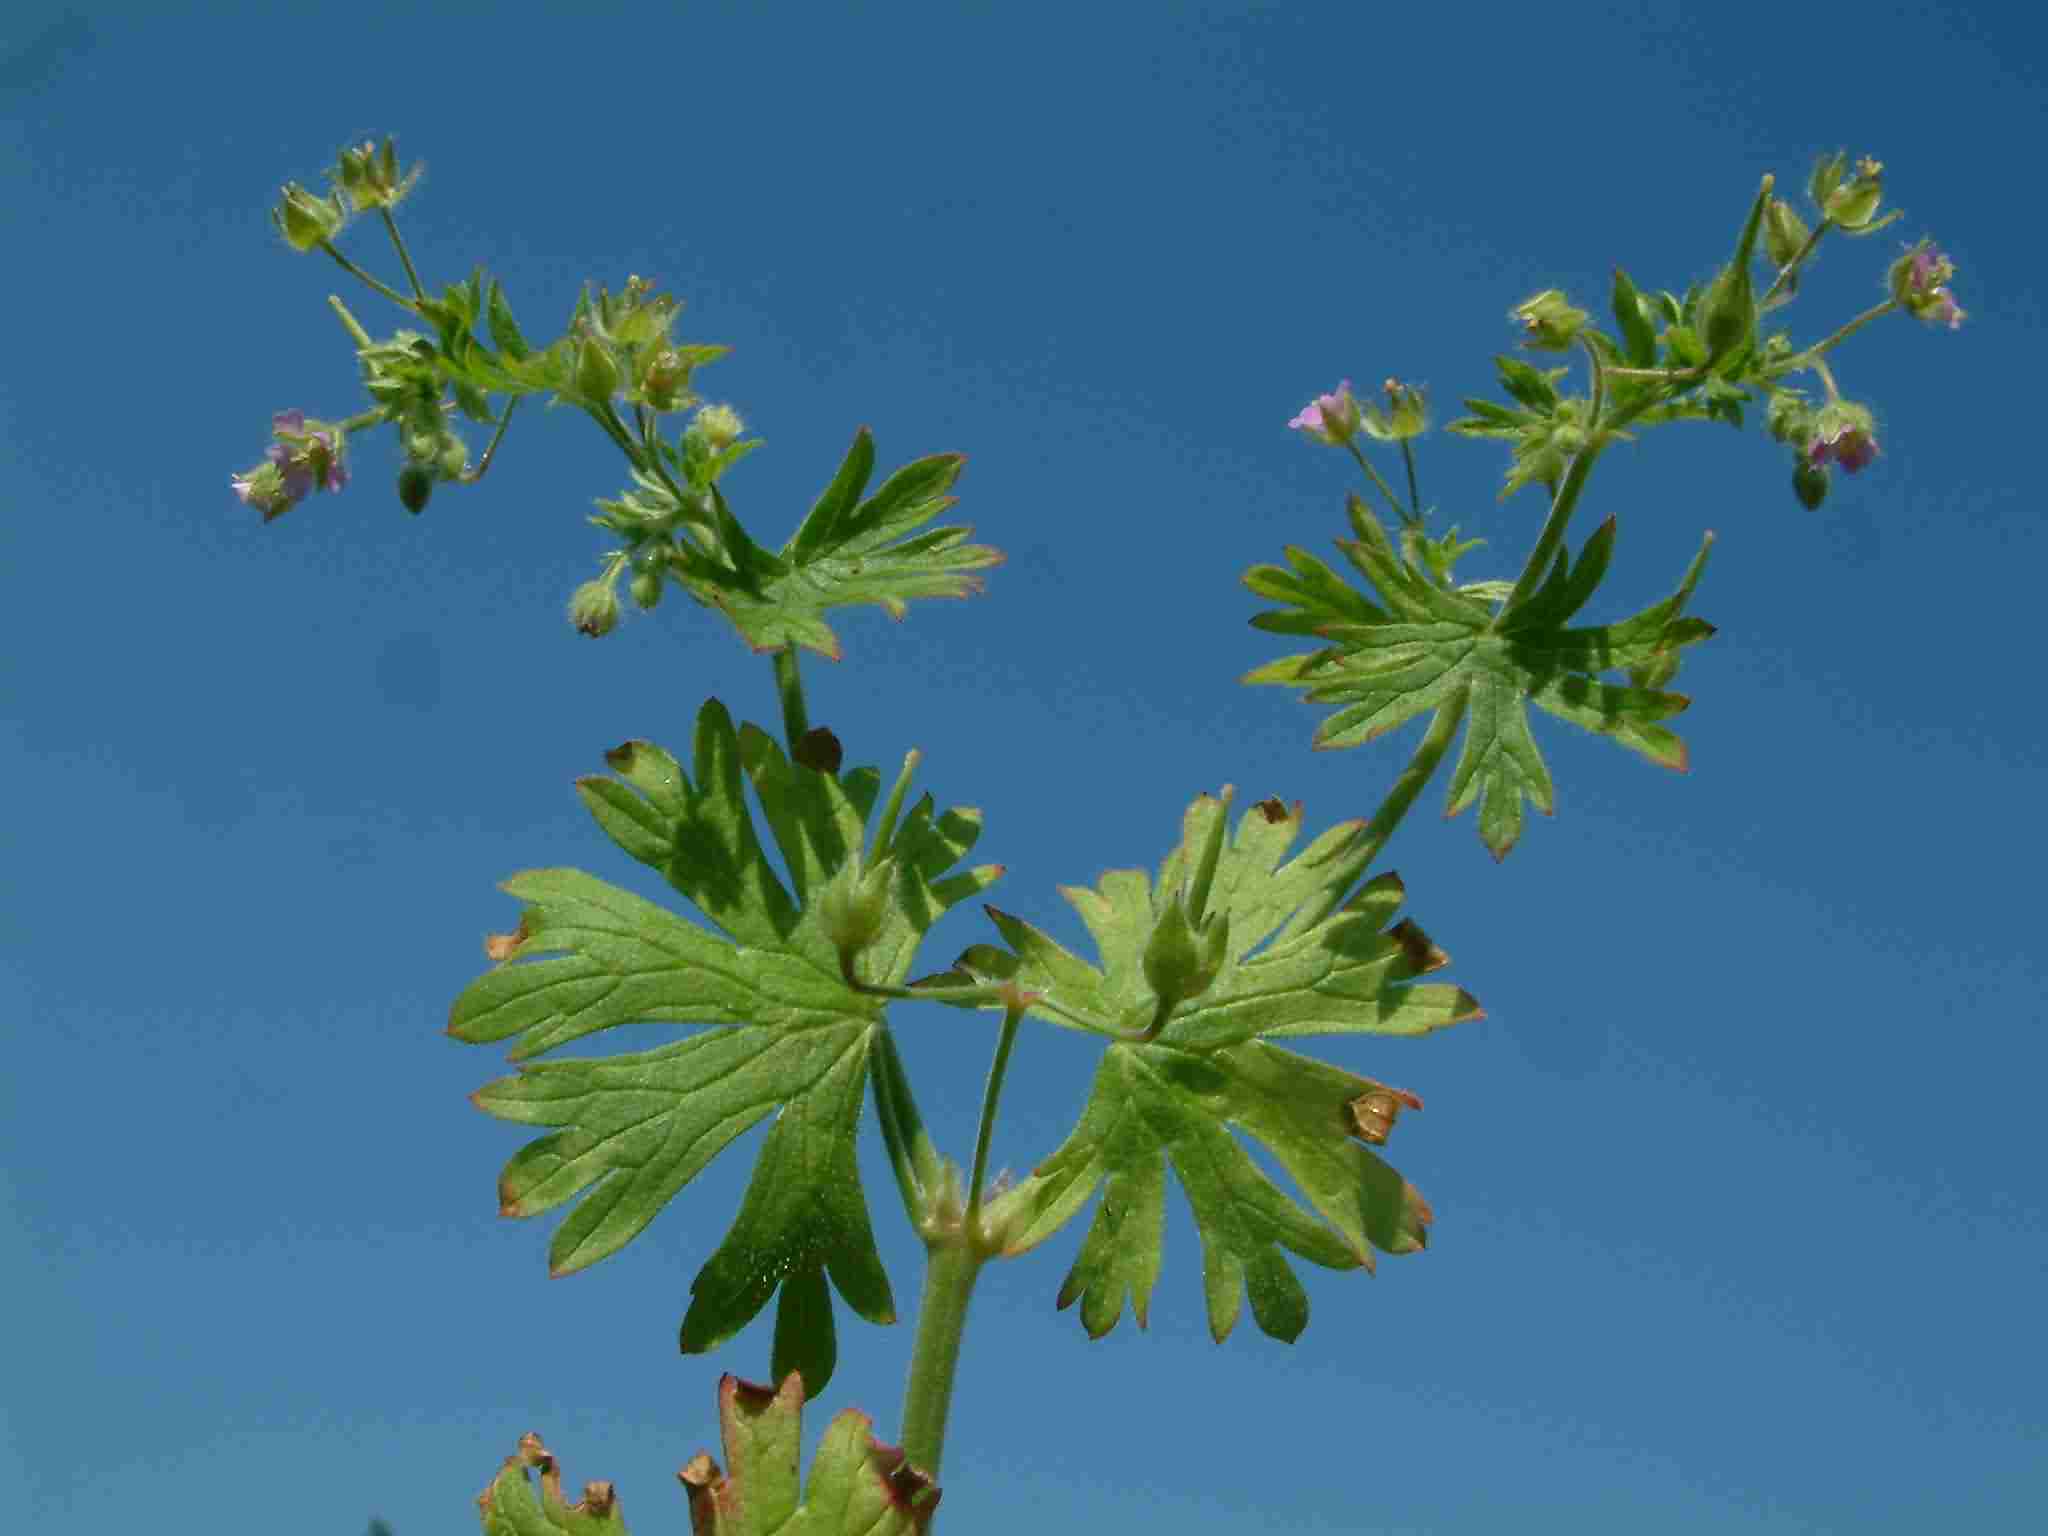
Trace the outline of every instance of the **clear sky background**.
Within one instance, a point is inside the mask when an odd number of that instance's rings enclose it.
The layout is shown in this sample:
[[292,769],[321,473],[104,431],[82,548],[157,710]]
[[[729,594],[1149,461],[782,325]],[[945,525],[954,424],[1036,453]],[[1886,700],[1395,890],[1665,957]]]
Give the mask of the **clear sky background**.
[[[391,132],[430,169],[403,222],[432,281],[487,264],[533,336],[556,334],[579,282],[648,274],[689,302],[682,334],[736,348],[700,381],[770,444],[727,482],[740,515],[779,542],[866,422],[885,464],[962,449],[961,515],[1010,556],[979,600],[840,620],[848,659],[809,667],[814,714],[869,763],[921,746],[934,794],[983,807],[1001,903],[1080,943],[1055,887],[1159,858],[1199,790],[1304,799],[1312,828],[1371,811],[1413,739],[1311,755],[1312,711],[1235,678],[1278,653],[1238,575],[1291,542],[1327,550],[1356,472],[1283,424],[1338,377],[1426,383],[1441,421],[1490,383],[1512,303],[1548,285],[1597,302],[1617,261],[1650,287],[1709,276],[1764,171],[1799,185],[1820,150],[1877,153],[1908,220],[1872,242],[1830,244],[1789,322],[1809,338],[1871,302],[1900,240],[1934,234],[1959,262],[1960,333],[1889,320],[1843,350],[1842,387],[1878,407],[1883,456],[1812,515],[1791,498],[1786,453],[1753,429],[1670,427],[1607,457],[1581,518],[1622,517],[1605,618],[1667,592],[1706,526],[1721,538],[1693,608],[1722,631],[1686,661],[1692,773],[1677,776],[1538,716],[1560,802],[1499,868],[1434,790],[1386,855],[1488,1019],[1423,1041],[1315,1043],[1320,1054],[1423,1095],[1389,1152],[1439,1213],[1431,1249],[1366,1276],[1303,1269],[1315,1315],[1299,1343],[1206,1336],[1195,1237],[1176,1192],[1153,1320],[1094,1343],[1051,1302],[1083,1227],[990,1274],[977,1298],[949,1448],[944,1526],[955,1531],[1650,1532],[2036,1532],[2048,1526],[2040,832],[2040,671],[2043,24],[2023,7],[872,5],[58,8],[26,0],[0,26],[0,195],[10,299],[0,405],[5,662],[0,1271],[9,1275],[0,1477],[24,1526],[70,1532],[450,1532],[522,1430],[541,1431],[571,1479],[614,1478],[635,1530],[683,1528],[674,1468],[713,1439],[717,1374],[766,1375],[767,1320],[709,1358],[675,1351],[689,1283],[737,1201],[757,1131],[616,1258],[569,1280],[545,1277],[547,1224],[495,1216],[494,1177],[525,1136],[464,1104],[503,1058],[443,1037],[447,1006],[516,909],[493,885],[515,869],[568,863],[652,891],[585,819],[569,784],[628,736],[681,744],[704,695],[772,723],[769,667],[681,599],[593,644],[562,617],[603,544],[582,518],[623,483],[616,455],[575,412],[523,414],[488,482],[404,515],[388,436],[357,444],[354,485],[265,527],[228,492],[282,408],[345,416],[361,403],[350,347],[323,302],[349,279],[273,237],[265,210],[284,179],[314,180],[344,142]],[[842,1326],[842,1365],[821,1407],[864,1406],[893,1438],[920,1263],[867,1132],[868,1189],[906,1323]],[[1495,500],[1504,451],[1435,434],[1420,446],[1425,499],[1490,545],[1464,571],[1511,576],[1541,520],[1538,494]],[[965,1155],[993,1022],[921,1007],[898,1013],[900,1037],[941,1143]],[[1028,1026],[995,1155],[1028,1168],[1072,1123],[1098,1046]],[[964,910],[933,935],[934,965],[988,930]],[[392,267],[370,226],[348,248]]]

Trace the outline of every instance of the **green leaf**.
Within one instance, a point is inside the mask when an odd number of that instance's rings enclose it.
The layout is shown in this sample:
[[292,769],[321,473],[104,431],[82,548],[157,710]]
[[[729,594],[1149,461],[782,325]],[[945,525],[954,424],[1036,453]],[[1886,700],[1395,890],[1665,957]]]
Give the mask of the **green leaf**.
[[[690,1353],[715,1347],[752,1319],[780,1287],[779,1358],[822,1389],[832,1365],[824,1276],[860,1315],[884,1323],[895,1315],[859,1178],[854,1147],[882,1002],[849,986],[812,903],[833,872],[859,853],[880,777],[871,767],[834,776],[794,765],[760,728],[740,729],[714,699],[698,714],[691,774],[659,746],[634,741],[607,754],[617,779],[588,778],[577,786],[594,818],[624,851],[657,869],[721,931],[713,932],[578,870],[539,870],[513,877],[505,889],[527,902],[517,933],[496,944],[506,962],[474,981],[453,1004],[449,1032],[469,1042],[510,1041],[521,1071],[481,1088],[473,1100],[492,1116],[553,1129],[509,1161],[499,1181],[503,1214],[530,1216],[582,1197],[549,1244],[553,1273],[575,1272],[623,1248],[717,1153],[754,1125],[774,1117],[733,1229],[697,1276],[681,1342]],[[897,871],[878,939],[858,960],[868,982],[900,983],[924,931],[952,904],[986,887],[1001,872],[991,866],[949,873],[979,836],[975,811],[936,812],[928,794],[900,819],[890,844]],[[666,1023],[715,1026],[656,1049],[596,1059],[530,1063],[528,1059],[612,1026]],[[750,783],[791,882],[787,887],[768,860],[745,797]]]
[[813,1459],[807,1489],[798,1486],[804,1384],[795,1374],[785,1377],[779,1391],[727,1375],[719,1383],[721,1443],[732,1466],[723,1472],[708,1454],[699,1454],[678,1473],[688,1493],[694,1536],[918,1536],[928,1529],[942,1494],[930,1477],[909,1464],[902,1450],[879,1443],[867,1416],[849,1408],[832,1419]]
[[[721,1445],[732,1466],[725,1472],[708,1453],[698,1453],[677,1474],[687,1493],[695,1536],[917,1536],[928,1528],[941,1496],[931,1478],[908,1464],[902,1451],[878,1442],[867,1416],[849,1408],[832,1419],[813,1458],[807,1491],[798,1482],[804,1390],[800,1376],[786,1376],[779,1392],[727,1375],[718,1384]],[[591,1482],[574,1506],[565,1499],[559,1465],[537,1435],[528,1433],[477,1501],[484,1536],[627,1536],[615,1490],[610,1482]],[[539,1472],[538,1494],[530,1473]]]
[[947,525],[916,532],[957,500],[946,494],[965,460],[958,453],[919,459],[893,473],[871,496],[861,499],[875,460],[871,434],[862,428],[835,477],[779,555],[751,554],[730,572],[693,572],[687,582],[700,599],[723,610],[757,652],[799,644],[837,660],[841,646],[822,616],[831,608],[872,603],[900,620],[910,599],[966,596],[981,591],[981,579],[971,573],[1001,562],[998,550],[966,542],[970,528]]
[[[1079,1124],[1045,1163],[991,1206],[991,1220],[1018,1252],[1048,1238],[1101,1189],[1101,1201],[1058,1302],[1081,1302],[1081,1322],[1096,1337],[1114,1327],[1128,1298],[1142,1327],[1160,1267],[1167,1166],[1190,1202],[1201,1237],[1210,1331],[1220,1342],[1231,1330],[1247,1297],[1259,1328],[1289,1341],[1306,1325],[1307,1299],[1282,1250],[1331,1269],[1371,1266],[1375,1249],[1398,1254],[1422,1248],[1431,1214],[1420,1195],[1366,1146],[1412,1096],[1271,1044],[1272,1038],[1331,1033],[1418,1035],[1482,1016],[1473,998],[1457,986],[1416,981],[1448,960],[1413,922],[1389,923],[1405,895],[1398,877],[1386,873],[1351,891],[1362,870],[1360,823],[1340,824],[1283,863],[1302,826],[1302,809],[1269,799],[1245,813],[1217,860],[1206,910],[1227,915],[1230,949],[1206,991],[1175,1006],[1151,1040],[1120,1039],[1107,1048]],[[1144,952],[1155,922],[1180,895],[1226,805],[1204,795],[1186,813],[1181,841],[1153,881],[1135,869],[1106,873],[1094,889],[1065,891],[1093,935],[1102,959],[1090,965],[1020,918],[990,910],[1012,954],[996,963],[985,948],[962,958],[967,968],[1009,974],[1035,998],[1033,1013],[1068,1027],[1128,1035],[1153,1019],[1157,1003],[1145,979]],[[1298,1186],[1305,1207],[1267,1177],[1238,1138],[1239,1132],[1260,1142]],[[1359,1102],[1385,1106],[1377,1124],[1360,1120]]]
[[1362,598],[1322,562],[1298,549],[1287,550],[1289,568],[1261,565],[1246,574],[1246,586],[1283,606],[1252,618],[1255,627],[1282,634],[1319,636],[1327,648],[1280,659],[1245,675],[1244,682],[1304,687],[1309,702],[1338,706],[1314,736],[1318,749],[1360,746],[1421,714],[1447,708],[1463,710],[1467,722],[1462,750],[1451,777],[1448,814],[1479,802],[1479,833],[1498,859],[1520,838],[1525,800],[1548,814],[1554,807],[1553,783],[1528,726],[1526,703],[1628,746],[1665,767],[1686,768],[1685,746],[1662,722],[1687,707],[1689,699],[1631,679],[1629,685],[1600,681],[1600,673],[1621,672],[1668,681],[1679,650],[1713,634],[1712,625],[1682,615],[1712,542],[1709,534],[1673,596],[1627,620],[1603,626],[1567,626],[1607,573],[1616,532],[1611,518],[1588,539],[1574,563],[1562,549],[1547,579],[1519,607],[1496,616],[1481,593],[1443,591],[1402,562],[1382,527],[1355,495],[1349,509],[1357,539],[1337,541],[1379,603]]

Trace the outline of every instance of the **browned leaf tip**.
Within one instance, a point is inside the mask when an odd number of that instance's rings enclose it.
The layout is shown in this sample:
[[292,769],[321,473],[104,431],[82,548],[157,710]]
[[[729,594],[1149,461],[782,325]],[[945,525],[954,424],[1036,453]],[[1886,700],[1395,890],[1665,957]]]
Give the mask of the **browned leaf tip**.
[[[1277,797],[1270,797],[1256,803],[1256,808],[1269,824],[1278,824],[1289,819],[1290,812],[1288,805]],[[1299,816],[1301,808],[1300,802],[1296,802],[1292,813]]]
[[1401,947],[1413,975],[1426,974],[1442,968],[1449,963],[1449,955],[1431,941],[1425,932],[1410,919],[1403,918],[1387,934]]
[[835,734],[827,728],[820,726],[807,731],[794,743],[793,758],[799,765],[820,773],[837,774],[843,759],[843,748]]
[[604,757],[607,766],[618,772],[625,773],[629,770],[642,743],[636,740],[630,740],[606,751]]

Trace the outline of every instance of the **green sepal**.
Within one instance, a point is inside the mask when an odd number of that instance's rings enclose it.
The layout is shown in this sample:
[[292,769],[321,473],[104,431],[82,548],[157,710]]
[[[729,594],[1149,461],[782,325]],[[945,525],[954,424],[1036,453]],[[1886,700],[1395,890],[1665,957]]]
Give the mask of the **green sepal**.
[[1655,329],[1645,311],[1643,299],[1624,270],[1617,267],[1614,273],[1612,308],[1624,344],[1627,360],[1632,367],[1645,368],[1655,366],[1657,350]]

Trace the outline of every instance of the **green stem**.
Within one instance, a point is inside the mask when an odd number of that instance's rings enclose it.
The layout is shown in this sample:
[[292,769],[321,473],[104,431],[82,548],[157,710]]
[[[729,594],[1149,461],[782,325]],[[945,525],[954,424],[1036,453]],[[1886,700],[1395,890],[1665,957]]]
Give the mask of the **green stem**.
[[636,469],[642,466],[642,452],[626,432],[622,423],[608,401],[604,401],[601,406],[584,406],[587,412],[626,457]]
[[373,340],[343,303],[337,295],[330,295],[328,302],[349,332],[359,349],[368,349],[374,344]]
[[382,296],[410,311],[418,314],[419,308],[417,301],[405,297],[358,266],[341,253],[331,242],[322,239],[318,246],[343,268]]
[[792,642],[774,653],[772,659],[777,690],[780,699],[787,749],[794,757],[798,741],[810,730],[796,647]]
[[984,1192],[987,1164],[1002,1089],[1012,1048],[1025,1010],[1025,1002],[1013,991],[1006,1001],[1005,1012],[985,1087],[969,1184],[965,1226],[970,1244],[979,1241],[978,1218]]
[[1400,503],[1387,483],[1364,455],[1355,438],[1347,439],[1345,445],[1371,482],[1378,490],[1397,519],[1402,519],[1405,515]]
[[964,1234],[956,1233],[947,1241],[931,1246],[900,1425],[902,1447],[910,1462],[936,1479],[940,1474],[948,1416],[969,1301],[986,1257],[964,1239]]
[[1456,734],[1467,707],[1469,688],[1462,688],[1439,705],[1421,742],[1376,812],[1345,851],[1343,860],[1318,898],[1297,912],[1282,932],[1282,939],[1319,923],[1341,904],[1353,885],[1378,856],[1440,766]]
[[1824,217],[1821,223],[1811,232],[1799,251],[1778,273],[1772,285],[1758,301],[1758,308],[1760,312],[1772,307],[1780,292],[1798,275],[1799,271],[1815,250],[1824,234],[1832,227],[1832,220]]
[[508,429],[513,412],[519,402],[519,397],[515,396],[507,400],[496,430],[476,468],[464,477],[470,484],[481,480],[493,463],[495,455]]
[[1866,325],[1900,307],[1897,300],[1887,299],[1846,323],[1820,342],[1787,359],[1772,370],[1774,374],[1792,371],[1813,365],[1817,360]]
[[1416,468],[1410,440],[1403,437],[1400,444],[1407,476],[1409,490],[1411,515],[1418,524],[1422,521],[1423,514],[1419,498],[1419,492]]
[[921,760],[921,752],[913,748],[906,756],[899,774],[886,801],[869,854],[870,862],[887,855],[894,838],[903,803],[916,768]]
[[403,266],[416,298],[425,298],[426,294],[422,283],[388,206],[380,205],[378,210]]
[[925,1189],[939,1174],[940,1160],[917,1112],[891,1031],[884,1027],[878,1031],[871,1061],[871,1074],[879,1122],[890,1161],[911,1226],[918,1227],[927,1204]]

